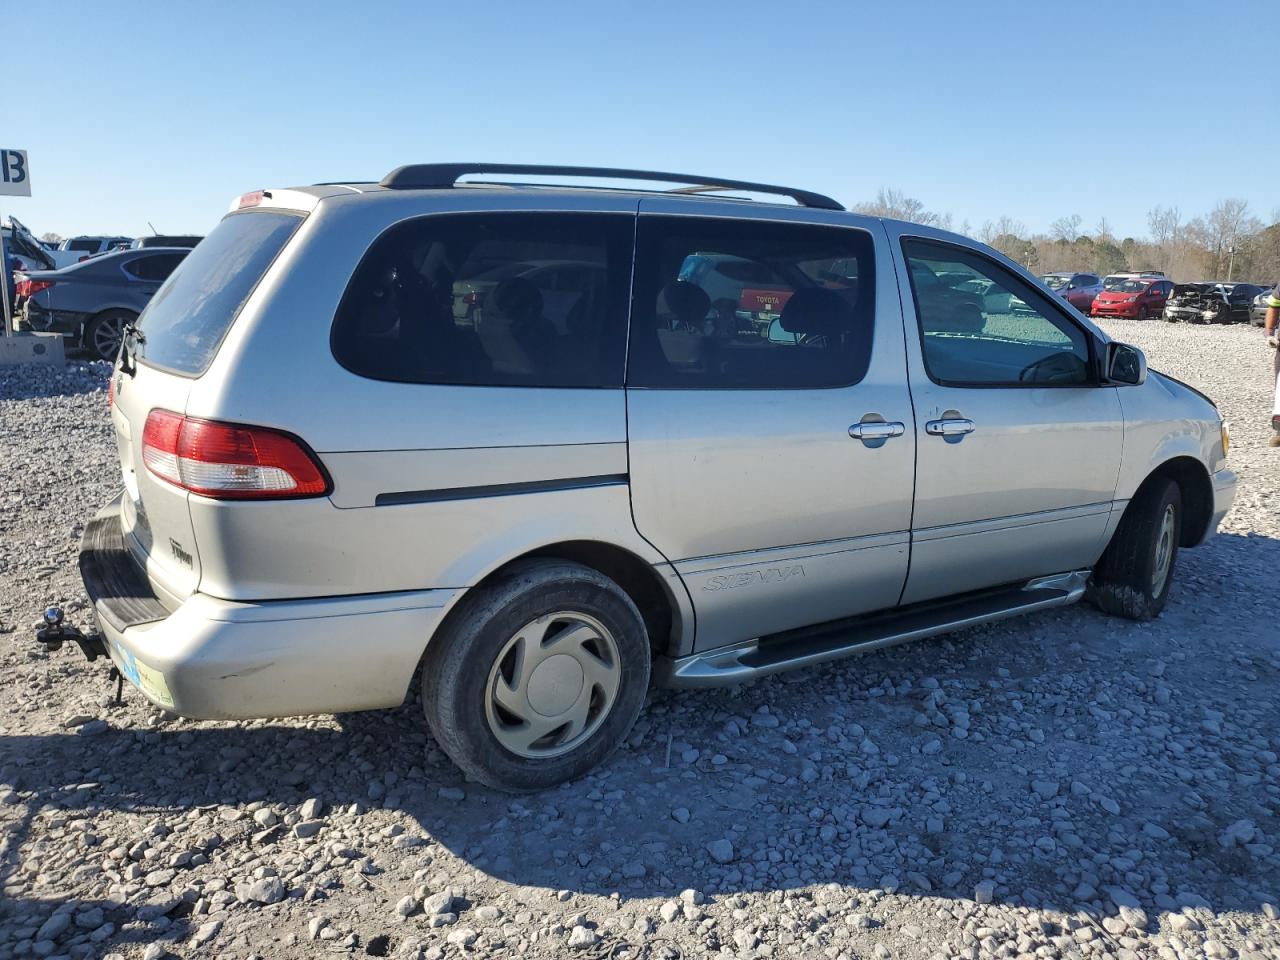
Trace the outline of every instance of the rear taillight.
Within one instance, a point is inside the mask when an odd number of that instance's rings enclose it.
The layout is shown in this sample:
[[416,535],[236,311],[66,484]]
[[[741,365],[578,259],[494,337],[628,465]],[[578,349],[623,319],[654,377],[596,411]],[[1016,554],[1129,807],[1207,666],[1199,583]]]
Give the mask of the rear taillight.
[[31,279],[25,279],[14,284],[17,296],[29,298],[55,285],[54,281]]
[[303,498],[326,495],[330,489],[328,478],[316,458],[302,442],[292,435],[273,429],[189,418],[165,410],[153,410],[148,417],[143,432],[143,461],[152,474],[191,493],[222,500]]
[[108,380],[108,405],[110,409],[114,404],[114,384],[115,380],[113,375]]

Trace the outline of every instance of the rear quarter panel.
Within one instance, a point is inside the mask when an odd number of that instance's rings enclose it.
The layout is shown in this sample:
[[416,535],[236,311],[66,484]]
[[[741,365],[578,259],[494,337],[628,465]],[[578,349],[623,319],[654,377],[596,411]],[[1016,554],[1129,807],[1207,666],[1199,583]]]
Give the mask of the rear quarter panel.
[[[593,540],[617,545],[656,565],[665,559],[635,531],[625,482],[577,490],[377,506],[378,494],[596,477],[626,477],[626,404],[622,389],[589,390],[440,386],[387,382],[360,377],[341,367],[330,350],[330,327],[350,276],[370,244],[392,224],[418,215],[495,209],[494,196],[486,191],[416,191],[326,199],[311,213],[250,297],[206,375],[193,382],[186,414],[284,429],[302,438],[316,453],[334,480],[331,498],[256,504],[221,503],[193,496],[190,507],[203,562],[201,591],[229,599],[257,599],[470,586],[501,564],[542,546],[570,540]],[[573,210],[574,197],[513,195],[502,197],[501,210]],[[579,208],[635,215],[636,199],[592,196]]]

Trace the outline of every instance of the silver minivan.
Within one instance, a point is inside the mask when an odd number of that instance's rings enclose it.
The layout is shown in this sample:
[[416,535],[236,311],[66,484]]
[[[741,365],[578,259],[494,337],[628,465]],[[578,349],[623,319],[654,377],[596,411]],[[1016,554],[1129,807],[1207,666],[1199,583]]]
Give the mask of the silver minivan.
[[[653,681],[683,688],[722,684],[1090,597],[1104,611],[1139,619],[1157,616],[1168,597],[1177,552],[1211,536],[1234,497],[1226,427],[1211,400],[1153,371],[1138,349],[1114,342],[1014,263],[979,243],[932,228],[852,214],[818,193],[714,178],[579,168],[436,164],[401,167],[377,184],[334,184],[247,193],[161,288],[127,338],[110,385],[124,490],[86,529],[80,566],[106,651],[119,673],[166,711],[198,718],[255,718],[393,707],[417,692],[437,742],[471,778],[507,790],[537,790],[577,776],[600,762],[626,737]],[[626,189],[545,184],[570,177],[621,178]],[[473,181],[481,174],[543,178],[543,185]],[[686,184],[672,191],[630,189],[637,182]]]

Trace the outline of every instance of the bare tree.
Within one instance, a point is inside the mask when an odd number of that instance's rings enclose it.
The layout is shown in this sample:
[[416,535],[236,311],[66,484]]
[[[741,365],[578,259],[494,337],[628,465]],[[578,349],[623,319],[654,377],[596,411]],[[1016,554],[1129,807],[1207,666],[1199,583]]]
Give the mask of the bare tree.
[[1229,198],[1218,203],[1203,220],[1201,226],[1204,247],[1213,254],[1216,268],[1220,273],[1225,267],[1227,273],[1231,273],[1231,266],[1235,256],[1239,251],[1240,242],[1242,237],[1259,232],[1263,226],[1258,219],[1249,215],[1247,201],[1237,198]]
[[1073,241],[1079,237],[1082,218],[1078,213],[1067,216],[1061,217],[1051,223],[1050,228],[1050,234],[1053,239],[1069,242]]
[[1002,215],[997,220],[984,222],[977,235],[982,242],[994,246],[997,239],[1010,236],[1021,238],[1025,237],[1028,231],[1024,224],[1007,215]]
[[863,214],[902,220],[925,225],[935,226],[946,229],[951,225],[951,214],[926,210],[923,202],[918,199],[907,196],[904,191],[893,188],[880,188],[874,201],[865,201],[855,205],[852,210]]
[[1158,205],[1147,212],[1147,220],[1152,242],[1157,245],[1164,246],[1171,243],[1180,238],[1182,231],[1180,212],[1177,206],[1166,207]]
[[44,242],[52,244],[60,244],[64,238],[55,232],[46,232],[45,234],[41,235],[39,239]]
[[1099,241],[1114,241],[1114,237],[1111,230],[1109,222],[1104,214],[1099,220],[1094,230],[1095,239]]

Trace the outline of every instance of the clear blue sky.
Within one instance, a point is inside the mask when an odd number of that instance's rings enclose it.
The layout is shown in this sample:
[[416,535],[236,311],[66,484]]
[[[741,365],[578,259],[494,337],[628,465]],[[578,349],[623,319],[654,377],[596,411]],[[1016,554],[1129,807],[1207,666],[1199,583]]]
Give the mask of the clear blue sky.
[[503,160],[667,169],[792,184],[829,193],[848,205],[893,186],[973,227],[1005,213],[1039,231],[1060,216],[1079,212],[1087,228],[1105,215],[1118,236],[1145,234],[1145,212],[1155,204],[1176,204],[1187,218],[1232,195],[1265,219],[1280,206],[1280,6],[1272,2],[916,2],[623,2],[333,3],[56,2],[19,3],[18,44],[9,44],[2,145],[29,149],[34,197],[0,201],[38,233],[124,233],[208,231],[237,194],[255,188],[340,179],[377,179],[400,163],[436,160]]

